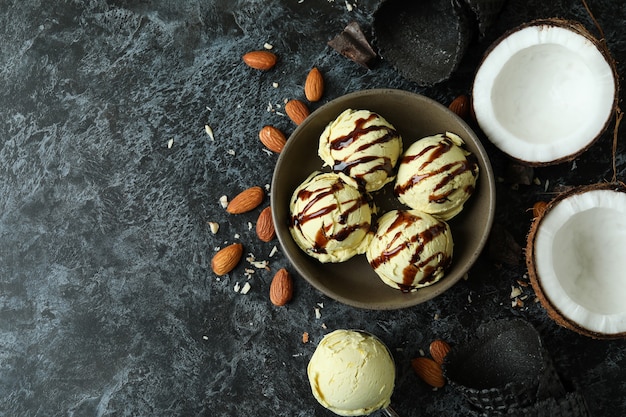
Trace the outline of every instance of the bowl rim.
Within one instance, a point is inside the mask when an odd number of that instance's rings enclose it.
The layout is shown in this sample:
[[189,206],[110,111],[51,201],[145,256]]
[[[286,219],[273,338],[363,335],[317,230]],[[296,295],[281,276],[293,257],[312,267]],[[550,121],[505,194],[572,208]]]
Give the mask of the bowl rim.
[[[270,192],[270,201],[272,216],[276,230],[276,234],[282,250],[290,265],[315,289],[334,300],[353,307],[372,310],[394,310],[412,307],[435,298],[458,282],[469,270],[473,266],[486,245],[495,217],[495,179],[489,157],[478,136],[475,132],[464,120],[442,104],[433,99],[421,94],[399,89],[389,88],[372,88],[349,93],[335,98],[325,103],[315,110],[299,125],[292,132],[277,159],[272,177]],[[279,218],[275,208],[278,178],[280,169],[287,161],[289,150],[296,142],[290,139],[298,136],[312,123],[316,116],[337,105],[338,101],[347,101],[376,95],[395,95],[410,99],[423,101],[428,105],[432,106],[454,118],[472,138],[472,145],[476,148],[481,164],[481,175],[486,177],[487,188],[484,192],[488,193],[489,207],[485,222],[486,227],[470,257],[460,272],[459,277],[455,280],[449,280],[443,279],[429,288],[432,292],[430,296],[422,300],[418,298],[407,296],[403,302],[394,303],[394,305],[363,302],[333,292],[320,283],[310,277],[297,262],[294,262],[286,242],[292,239],[290,232],[282,233],[282,229],[276,226],[283,220]],[[409,294],[415,294],[419,291]]]

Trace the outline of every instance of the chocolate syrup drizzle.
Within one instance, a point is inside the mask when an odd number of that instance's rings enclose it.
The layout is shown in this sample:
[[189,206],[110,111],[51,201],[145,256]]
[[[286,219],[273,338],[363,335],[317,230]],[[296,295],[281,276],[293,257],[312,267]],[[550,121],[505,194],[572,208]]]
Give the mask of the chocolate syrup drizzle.
[[[403,236],[403,231],[413,223],[420,220],[420,216],[404,211],[398,211],[397,217],[387,230],[387,234],[393,234],[393,238],[379,256],[370,260],[370,265],[375,269],[388,262],[393,262],[393,258],[400,255],[403,251],[413,249],[408,266],[402,270],[402,281],[399,285],[401,292],[409,292],[418,285],[426,284],[436,278],[436,273],[447,268],[451,262],[451,257],[442,251],[423,258],[424,247],[441,235],[445,234],[448,230],[445,223],[441,222],[432,226],[425,230],[410,237],[408,242]],[[418,283],[414,282],[417,275],[421,271],[424,276]],[[438,261],[435,266],[429,265],[434,261]]]
[[[314,244],[311,250],[315,253],[323,254],[326,253],[326,247],[329,241],[343,241],[349,237],[352,233],[360,229],[369,230],[371,225],[367,222],[351,225],[346,225],[350,215],[369,203],[367,197],[361,194],[356,198],[351,200],[343,201],[341,205],[341,213],[339,217],[339,224],[344,225],[340,230],[333,234],[333,223],[326,224],[317,231]],[[338,209],[336,202],[322,207],[314,211],[311,210],[322,200],[327,197],[333,195],[347,186],[344,182],[339,179],[329,187],[312,190],[303,189],[298,192],[296,198],[298,200],[307,202],[301,211],[292,215],[290,227],[302,229],[303,225],[310,221],[320,218]]]
[[[385,143],[399,137],[397,131],[389,126],[379,125],[364,126],[369,122],[380,116],[372,113],[369,117],[356,120],[354,129],[348,134],[333,139],[330,143],[331,150],[339,151],[354,144],[358,145],[355,150],[351,155],[355,155],[377,145]],[[352,159],[349,157],[343,160],[335,160],[332,166],[332,170],[337,173],[341,172],[350,177],[355,179],[360,188],[365,188],[365,177],[374,172],[381,170],[385,171],[388,176],[392,175],[394,165],[389,157],[368,155],[360,158]],[[380,160],[379,164],[374,164],[367,172],[359,174],[352,174],[352,170],[357,166],[377,161]],[[385,133],[374,140],[370,141],[363,140],[362,137],[370,133],[379,131]]]
[[[428,200],[435,203],[442,204],[449,200],[449,196],[456,191],[455,187],[445,191],[445,187],[457,176],[469,171],[475,178],[478,174],[478,165],[474,157],[470,154],[465,160],[453,162],[442,166],[438,169],[422,174],[415,174],[406,183],[396,185],[394,191],[397,196],[402,195],[422,180],[442,174],[446,173],[433,189],[433,193],[429,195]],[[438,143],[426,147],[415,155],[407,155],[402,158],[401,163],[409,163],[422,157],[432,150],[427,160],[419,166],[418,171],[424,170],[432,163],[456,146],[450,139],[446,137]],[[475,187],[470,184],[463,189],[468,195],[473,193]]]

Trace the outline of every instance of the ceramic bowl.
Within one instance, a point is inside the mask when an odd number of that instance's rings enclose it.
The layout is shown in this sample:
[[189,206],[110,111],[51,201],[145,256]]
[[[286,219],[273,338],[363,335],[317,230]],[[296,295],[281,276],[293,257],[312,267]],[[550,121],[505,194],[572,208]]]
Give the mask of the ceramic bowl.
[[[293,131],[278,159],[272,179],[271,194],[272,213],[278,239],[285,254],[298,274],[323,294],[348,305],[364,309],[383,310],[398,309],[413,306],[434,298],[450,288],[462,278],[476,261],[486,243],[493,221],[495,202],[495,185],[493,173],[488,157],[478,137],[463,120],[440,103],[419,94],[393,89],[373,89],[352,93],[328,102],[315,111]],[[401,292],[384,284],[368,263],[365,255],[358,255],[343,263],[321,263],[301,250],[292,238],[289,229],[290,214],[289,203],[295,189],[314,171],[324,170],[322,161],[317,153],[319,136],[327,125],[347,108],[368,110],[378,113],[389,121],[402,136],[405,150],[413,142],[423,137],[448,131],[462,136],[468,149],[476,156],[480,169],[476,190],[465,205],[462,212],[449,221],[454,241],[454,251],[452,263],[444,278],[435,284],[410,293]],[[372,194],[381,214],[390,209],[405,208],[393,195],[393,182]]]

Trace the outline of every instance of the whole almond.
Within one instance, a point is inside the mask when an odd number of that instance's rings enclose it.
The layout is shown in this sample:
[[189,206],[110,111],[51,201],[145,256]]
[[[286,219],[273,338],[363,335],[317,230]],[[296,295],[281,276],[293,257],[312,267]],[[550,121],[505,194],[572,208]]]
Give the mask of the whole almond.
[[226,211],[231,214],[241,214],[252,210],[260,205],[264,198],[264,192],[262,188],[258,186],[253,186],[243,191],[233,198],[228,204],[226,208]]
[[275,236],[275,229],[272,217],[271,208],[269,206],[261,211],[257,220],[256,227],[256,231],[258,238],[264,242],[270,242]]
[[242,60],[250,67],[256,69],[265,71],[273,68],[277,61],[277,56],[273,53],[268,51],[262,50],[252,51],[247,53],[242,56]]
[[417,357],[411,361],[411,365],[418,376],[425,382],[433,387],[440,388],[445,385],[445,380],[441,366],[431,358],[423,357]]
[[288,271],[284,268],[281,268],[275,275],[270,285],[269,293],[270,301],[277,306],[283,306],[289,302],[293,295],[293,284],[292,279]]
[[224,275],[233,270],[240,260],[243,253],[243,245],[240,243],[234,243],[228,246],[227,246],[216,252],[211,261],[211,266],[214,273],[218,275]]
[[273,126],[267,125],[260,130],[259,135],[260,141],[270,150],[277,153],[280,153],[284,147],[286,142],[286,137],[280,130]]
[[443,340],[437,339],[430,343],[429,350],[430,354],[434,361],[440,365],[442,365],[447,354],[450,352],[451,348],[449,344]]
[[324,88],[324,80],[322,75],[318,68],[314,67],[309,72],[305,81],[304,92],[307,99],[311,102],[315,102],[320,100],[323,94]]
[[454,99],[449,105],[449,109],[463,119],[466,120],[470,117],[470,98],[466,95],[460,95]]
[[288,101],[285,105],[285,110],[289,118],[297,125],[299,125],[309,116],[310,112],[306,104],[301,101],[296,99],[293,99]]

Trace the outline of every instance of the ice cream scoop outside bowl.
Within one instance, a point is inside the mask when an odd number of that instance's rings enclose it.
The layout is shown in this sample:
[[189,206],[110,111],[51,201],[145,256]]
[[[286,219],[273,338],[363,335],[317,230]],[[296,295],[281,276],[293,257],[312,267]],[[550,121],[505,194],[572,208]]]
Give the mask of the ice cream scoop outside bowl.
[[394,415],[390,407],[390,403],[395,384],[395,364],[391,353],[385,344],[373,334],[360,330],[347,330],[339,329],[325,335],[318,345],[308,364],[307,373],[313,396],[324,407],[341,416],[358,416],[367,415],[382,409],[389,415]]
[[[434,298],[451,287],[462,278],[476,261],[485,245],[493,222],[495,203],[495,183],[492,169],[487,154],[475,133],[462,119],[440,103],[419,94],[393,89],[373,89],[352,93],[328,102],[316,110],[296,128],[289,138],[277,161],[271,185],[271,199],[272,213],[278,239],[283,250],[296,272],[322,293],[345,304],[364,309],[394,309],[410,307]],[[363,255],[354,256],[346,262],[334,263],[322,263],[303,252],[293,239],[289,230],[291,218],[290,203],[294,190],[315,171],[324,170],[323,162],[318,155],[319,138],[327,125],[347,109],[365,109],[380,114],[397,129],[401,136],[405,149],[420,138],[447,132],[451,132],[461,137],[467,148],[476,158],[480,172],[474,192],[460,213],[449,221],[454,241],[454,256],[443,279],[430,286],[408,293],[390,287],[381,280]],[[392,181],[380,190],[370,193],[380,215],[389,210],[406,208],[395,196]]]

